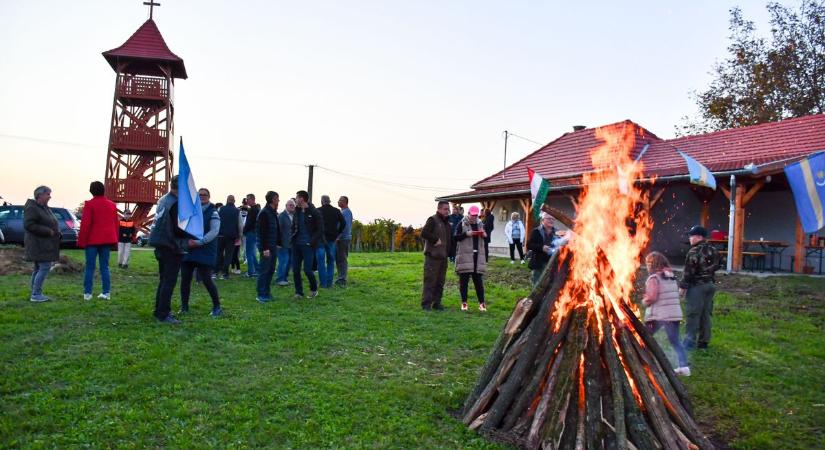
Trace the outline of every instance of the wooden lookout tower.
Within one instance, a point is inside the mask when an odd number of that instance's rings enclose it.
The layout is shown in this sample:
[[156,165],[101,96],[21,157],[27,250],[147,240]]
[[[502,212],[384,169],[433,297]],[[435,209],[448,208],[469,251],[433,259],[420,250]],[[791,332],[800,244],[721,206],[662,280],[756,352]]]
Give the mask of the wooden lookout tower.
[[145,231],[152,222],[150,211],[160,197],[167,192],[173,169],[174,113],[173,89],[175,78],[187,79],[183,60],[170,51],[152,17],[151,7],[159,5],[150,1],[150,18],[137,29],[127,41],[118,47],[102,53],[116,74],[105,177],[106,195],[121,207],[121,212],[128,207],[137,226]]

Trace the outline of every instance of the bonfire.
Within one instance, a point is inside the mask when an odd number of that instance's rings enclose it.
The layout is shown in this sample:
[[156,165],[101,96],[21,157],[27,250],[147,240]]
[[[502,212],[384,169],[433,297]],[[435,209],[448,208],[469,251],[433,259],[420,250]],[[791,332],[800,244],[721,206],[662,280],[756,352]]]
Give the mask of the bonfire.
[[525,448],[572,449],[673,449],[714,448],[693,420],[690,399],[666,356],[639,319],[639,309],[631,299],[636,274],[652,228],[646,191],[639,186],[644,164],[632,160],[633,133],[620,125],[597,130],[602,145],[590,152],[594,171],[582,176],[583,191],[576,208],[576,220],[563,220],[573,231],[571,242],[552,257],[541,279],[528,298],[517,303],[460,414],[465,424],[494,440]]

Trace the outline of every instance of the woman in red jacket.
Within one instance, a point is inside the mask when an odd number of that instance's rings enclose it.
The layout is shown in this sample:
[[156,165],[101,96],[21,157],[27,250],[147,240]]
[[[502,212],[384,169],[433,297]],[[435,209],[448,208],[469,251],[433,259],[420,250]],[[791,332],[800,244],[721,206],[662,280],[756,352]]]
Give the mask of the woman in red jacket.
[[95,181],[90,184],[90,192],[94,198],[85,202],[81,219],[81,225],[77,243],[79,248],[85,248],[85,255],[84,300],[90,300],[92,296],[92,287],[96,258],[99,261],[103,292],[97,297],[106,300],[110,299],[110,285],[109,254],[112,246],[117,244],[119,223],[117,211],[115,204],[104,196],[105,190],[103,183]]

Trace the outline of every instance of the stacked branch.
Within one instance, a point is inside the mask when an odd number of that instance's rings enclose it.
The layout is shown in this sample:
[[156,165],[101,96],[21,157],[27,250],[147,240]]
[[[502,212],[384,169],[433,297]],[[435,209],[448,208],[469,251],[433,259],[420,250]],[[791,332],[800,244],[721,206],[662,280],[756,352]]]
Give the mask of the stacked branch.
[[685,390],[664,353],[624,300],[599,304],[580,302],[571,307],[557,302],[568,277],[570,260],[559,261],[555,255],[547,266],[540,281],[529,296],[516,305],[461,412],[462,422],[493,440],[529,449],[713,449],[712,445],[693,420],[691,406]]

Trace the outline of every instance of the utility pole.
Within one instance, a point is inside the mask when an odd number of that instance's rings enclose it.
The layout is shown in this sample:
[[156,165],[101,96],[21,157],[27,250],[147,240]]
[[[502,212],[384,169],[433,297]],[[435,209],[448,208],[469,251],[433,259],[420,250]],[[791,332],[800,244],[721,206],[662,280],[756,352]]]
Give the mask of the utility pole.
[[313,179],[314,165],[311,164],[307,167],[309,168],[308,179],[308,186],[307,190],[309,198],[308,201],[310,202],[312,201],[313,185]]
[[505,170],[507,166],[506,162],[507,152],[507,146],[509,134],[507,130],[505,130],[504,133],[504,162],[502,174],[502,178],[506,177],[505,176],[504,170]]

